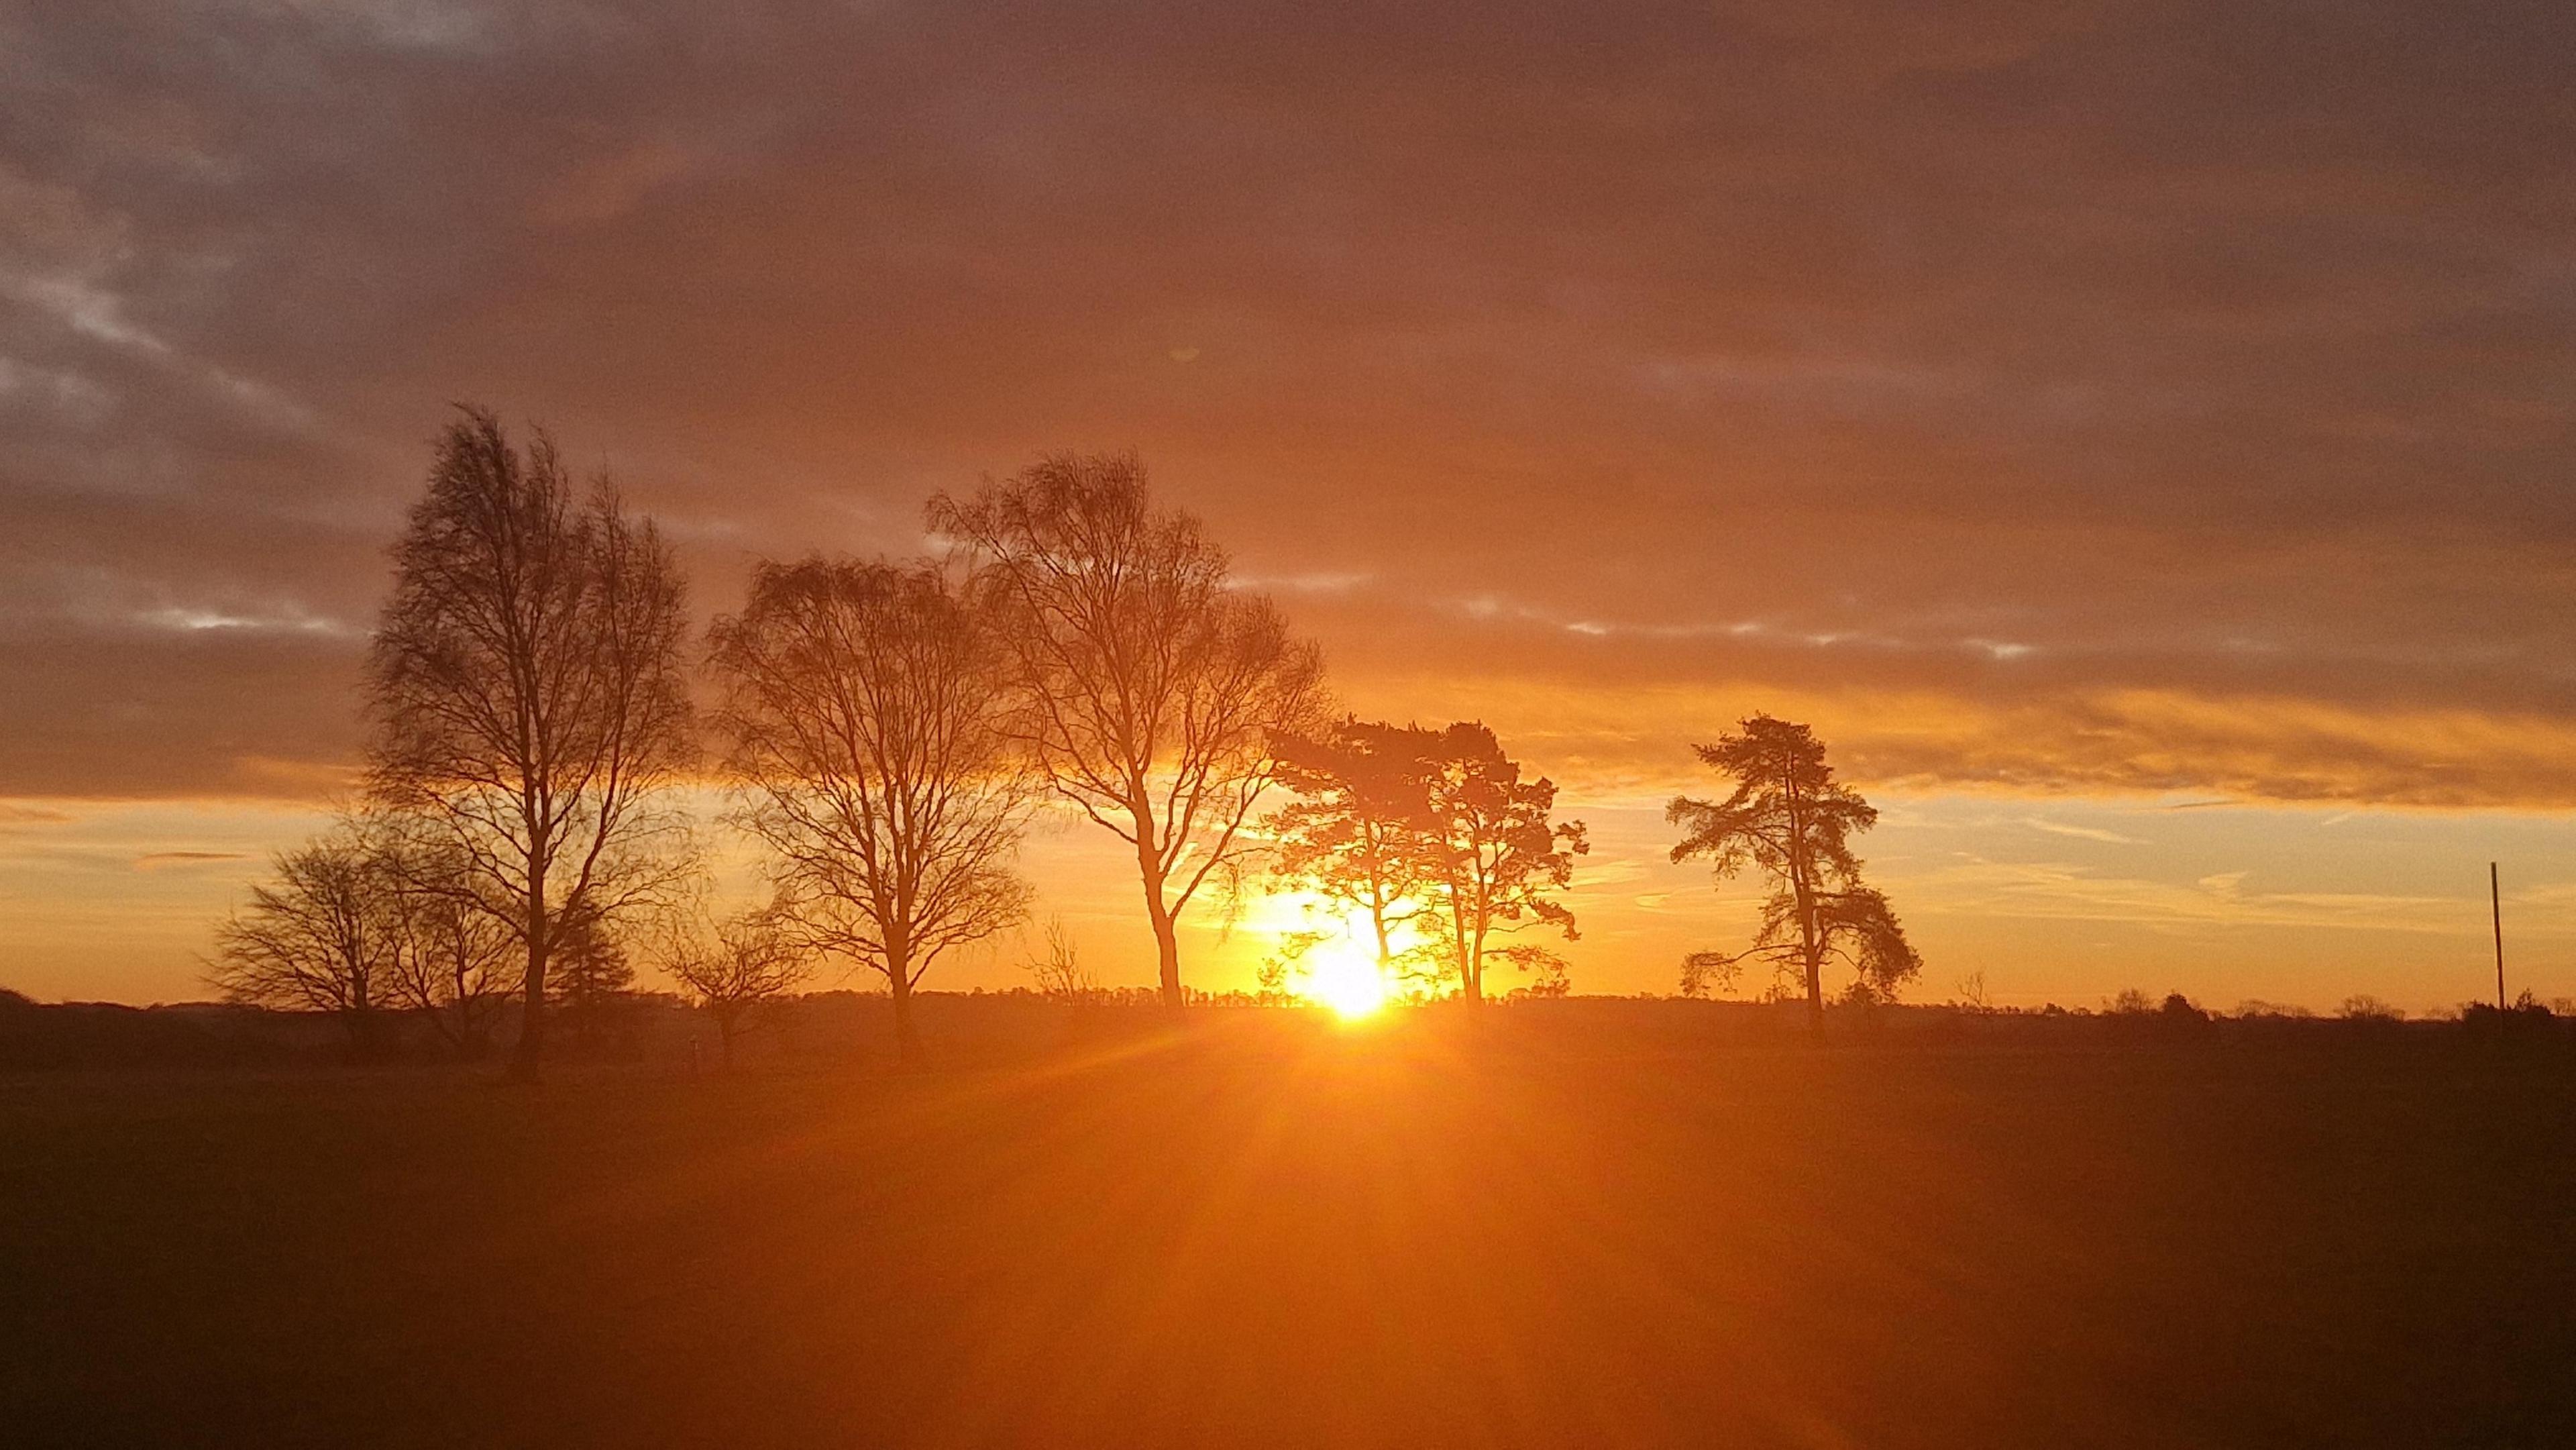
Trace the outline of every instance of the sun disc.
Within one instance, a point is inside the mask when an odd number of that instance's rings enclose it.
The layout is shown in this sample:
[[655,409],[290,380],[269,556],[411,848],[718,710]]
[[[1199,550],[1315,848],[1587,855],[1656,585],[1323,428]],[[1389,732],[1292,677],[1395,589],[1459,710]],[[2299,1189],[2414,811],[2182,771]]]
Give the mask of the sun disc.
[[1346,1020],[1366,1017],[1380,1010],[1387,1001],[1385,982],[1374,961],[1336,952],[1315,964],[1304,993]]

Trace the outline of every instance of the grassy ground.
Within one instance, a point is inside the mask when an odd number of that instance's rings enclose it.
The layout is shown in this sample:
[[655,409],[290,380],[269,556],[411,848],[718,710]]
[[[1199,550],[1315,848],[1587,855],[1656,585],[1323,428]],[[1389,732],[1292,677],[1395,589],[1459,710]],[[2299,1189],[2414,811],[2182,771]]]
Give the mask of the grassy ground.
[[2576,1444],[2576,1077],[2564,1055],[2497,1044],[1688,1047],[1599,1021],[1524,1011],[1340,1032],[1281,1013],[1206,1014],[1189,1034],[1098,1036],[1016,1061],[903,1076],[853,1068],[693,1078],[669,1063],[565,1072],[535,1091],[443,1071],[0,1079],[0,1443],[635,1445],[1109,1444],[2006,1446]]

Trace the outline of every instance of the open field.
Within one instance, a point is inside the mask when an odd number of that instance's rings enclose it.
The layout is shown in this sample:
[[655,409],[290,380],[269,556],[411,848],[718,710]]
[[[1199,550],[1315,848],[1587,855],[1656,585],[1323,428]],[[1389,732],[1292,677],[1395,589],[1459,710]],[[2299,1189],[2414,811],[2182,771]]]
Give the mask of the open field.
[[532,1091],[454,1070],[0,1077],[0,1440],[15,1444],[641,1445],[1102,1444],[2028,1446],[2576,1444],[2576,1064],[2557,1045],[2391,1036],[2115,1045],[1717,1045],[1641,1030],[1634,1014],[1539,1008],[1335,1028],[1301,1013],[1204,1013],[1186,1034],[1120,1029],[906,1077],[856,1065],[693,1077],[667,1059],[566,1071]]

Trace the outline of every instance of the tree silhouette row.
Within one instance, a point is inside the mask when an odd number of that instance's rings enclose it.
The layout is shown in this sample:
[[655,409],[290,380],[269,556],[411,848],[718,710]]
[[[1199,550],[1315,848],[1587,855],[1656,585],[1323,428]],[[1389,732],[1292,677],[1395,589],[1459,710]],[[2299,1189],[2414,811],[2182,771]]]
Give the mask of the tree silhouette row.
[[[542,429],[519,447],[490,410],[466,407],[445,430],[394,557],[394,583],[368,654],[365,790],[334,830],[292,852],[218,932],[213,979],[231,999],[337,1012],[363,1050],[387,1011],[425,1013],[459,1052],[482,1052],[505,1000],[519,1005],[512,1072],[534,1077],[545,1057],[550,1003],[572,1016],[631,979],[635,947],[715,1016],[728,1058],[744,1015],[833,959],[883,978],[903,1059],[921,1056],[912,996],[943,955],[1019,927],[1034,897],[1017,856],[1030,821],[1050,801],[1114,836],[1131,854],[1164,1004],[1187,1002],[1179,928],[1192,908],[1264,875],[1366,928],[1380,977],[1415,993],[1485,1001],[1494,965],[1562,994],[1570,967],[1545,941],[1577,937],[1565,894],[1588,843],[1582,822],[1556,820],[1554,782],[1526,775],[1484,724],[1400,725],[1335,714],[1316,647],[1293,634],[1270,599],[1241,587],[1196,518],[1156,501],[1138,457],[1059,455],[926,510],[943,555],[907,561],[814,557],[756,564],[746,603],[692,646],[681,568],[651,520],[631,515],[606,477],[578,488]],[[1683,967],[1686,994],[1731,984],[1746,962],[1769,961],[1802,988],[1820,1027],[1824,963],[1851,961],[1863,992],[1888,997],[1920,966],[1882,896],[1862,886],[1847,840],[1876,814],[1831,775],[1811,731],[1759,716],[1700,755],[1738,783],[1727,802],[1673,801],[1677,860],[1709,858],[1722,878],[1751,863],[1777,884],[1748,952],[1694,954]],[[728,790],[723,824],[759,846],[767,900],[726,917],[709,910],[703,839],[675,790],[708,767]],[[1291,933],[1275,972],[1291,972],[1321,933]],[[692,671],[711,682],[711,710],[693,708]],[[1076,973],[1058,932],[1048,970]]]

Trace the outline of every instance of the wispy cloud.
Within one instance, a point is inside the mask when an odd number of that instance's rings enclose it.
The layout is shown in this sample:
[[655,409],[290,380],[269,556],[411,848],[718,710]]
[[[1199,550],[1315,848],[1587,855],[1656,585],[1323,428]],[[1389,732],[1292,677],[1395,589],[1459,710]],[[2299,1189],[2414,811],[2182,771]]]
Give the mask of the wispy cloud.
[[245,853],[226,851],[194,850],[165,850],[145,854],[134,858],[134,868],[143,871],[238,861],[248,859]]
[[2121,845],[2143,845],[2147,843],[2140,839],[2105,829],[2073,825],[2035,817],[2025,817],[2020,823],[2033,830],[2049,834]]
[[143,612],[137,616],[139,622],[156,629],[190,632],[216,631],[277,632],[353,637],[364,632],[355,625],[291,609],[269,614],[245,614],[216,609],[169,606]]
[[1922,913],[2174,928],[2289,927],[2444,934],[2458,932],[2476,903],[2468,898],[2380,892],[2252,891],[2245,888],[2250,872],[2214,873],[2187,884],[2105,873],[2066,863],[2016,862],[1965,855],[1954,864],[1915,876],[1909,883]]

